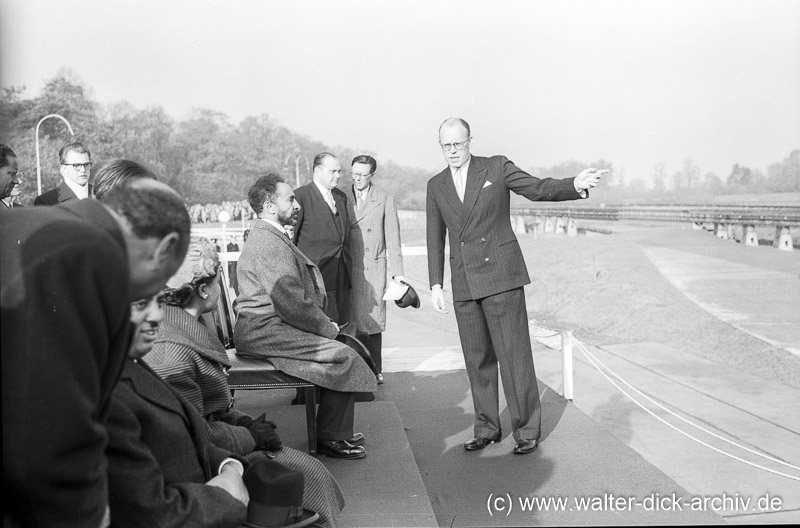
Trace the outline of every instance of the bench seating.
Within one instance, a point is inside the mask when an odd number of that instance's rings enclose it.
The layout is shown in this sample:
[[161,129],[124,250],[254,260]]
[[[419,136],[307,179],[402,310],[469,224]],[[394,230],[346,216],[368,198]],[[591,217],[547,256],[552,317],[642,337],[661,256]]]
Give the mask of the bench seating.
[[[221,267],[221,293],[217,309],[206,315],[210,327],[215,329],[220,340],[224,344],[232,365],[228,372],[228,383],[233,397],[236,390],[304,389],[306,414],[309,454],[317,456],[316,433],[316,390],[314,384],[290,375],[278,369],[269,360],[238,356],[233,341],[233,330],[235,322],[235,316],[232,306],[230,283],[226,265]],[[220,258],[225,262],[226,253],[220,253]]]

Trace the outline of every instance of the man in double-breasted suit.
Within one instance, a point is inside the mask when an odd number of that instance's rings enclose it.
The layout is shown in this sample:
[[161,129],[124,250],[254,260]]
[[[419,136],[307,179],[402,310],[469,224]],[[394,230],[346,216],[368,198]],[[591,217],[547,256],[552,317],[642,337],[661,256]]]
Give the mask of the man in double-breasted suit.
[[56,187],[34,198],[34,205],[55,205],[74,200],[85,199],[92,196],[92,185],[88,184],[92,166],[90,151],[81,143],[76,142],[65,145],[59,152],[60,170],[63,181]]
[[269,174],[258,179],[248,193],[249,203],[259,215],[242,250],[237,268],[239,294],[234,305],[237,315],[234,333],[238,355],[268,358],[280,370],[321,387],[317,423],[318,451],[328,456],[351,459],[364,458],[363,435],[353,433],[355,392],[373,392],[377,388],[374,374],[357,353],[346,345],[335,340],[340,328],[324,311],[327,300],[321,274],[317,266],[294,245],[283,227],[295,222],[299,208],[291,188],[278,174]]
[[428,264],[433,305],[438,312],[446,313],[442,289],[445,253],[445,234],[449,236],[453,302],[475,409],[474,437],[465,443],[465,450],[478,450],[501,439],[498,392],[498,362],[511,419],[516,455],[534,452],[540,439],[541,412],[529,334],[523,286],[530,282],[521,250],[510,224],[510,190],[531,200],[562,201],[588,197],[587,189],[596,185],[603,171],[588,168],[572,179],[538,179],[524,172],[503,156],[485,157],[470,156],[470,127],[462,118],[449,118],[440,126],[439,140],[448,168],[428,181],[426,205]]
[[352,269],[351,324],[355,324],[359,332],[358,336],[367,347],[376,365],[378,383],[382,383],[382,336],[386,323],[386,302],[382,299],[389,279],[408,282],[403,275],[403,265],[399,221],[393,196],[376,188],[372,182],[377,166],[376,160],[367,154],[354,157],[351,166],[353,185],[348,201],[351,226],[350,241],[350,251],[353,261]]
[[341,324],[346,323],[349,313],[349,299],[351,288],[351,261],[349,245],[350,231],[350,222],[348,216],[347,198],[344,192],[336,188],[341,174],[341,164],[332,153],[324,152],[315,156],[313,163],[313,182],[295,189],[295,196],[300,208],[295,226],[293,238],[295,245],[318,267],[323,279],[328,300],[326,312],[333,320]]

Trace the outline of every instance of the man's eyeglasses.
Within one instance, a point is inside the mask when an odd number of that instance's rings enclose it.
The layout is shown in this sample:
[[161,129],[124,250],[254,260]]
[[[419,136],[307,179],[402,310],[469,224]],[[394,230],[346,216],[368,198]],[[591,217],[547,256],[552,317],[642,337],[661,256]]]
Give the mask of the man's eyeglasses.
[[86,163],[74,163],[70,164],[66,163],[62,164],[64,166],[68,166],[72,167],[75,171],[79,171],[82,168],[88,171],[92,168],[93,164],[92,162],[88,162]]
[[355,172],[351,172],[351,175],[353,179],[357,179],[366,178],[372,175],[373,173],[360,174],[360,173]]
[[457,142],[451,143],[440,144],[444,151],[450,151],[453,147],[457,150],[463,150],[471,138],[469,138],[461,142]]
[[24,178],[25,174],[23,172],[19,171],[20,172],[13,173],[9,173],[9,176],[11,176],[13,180],[20,181]]

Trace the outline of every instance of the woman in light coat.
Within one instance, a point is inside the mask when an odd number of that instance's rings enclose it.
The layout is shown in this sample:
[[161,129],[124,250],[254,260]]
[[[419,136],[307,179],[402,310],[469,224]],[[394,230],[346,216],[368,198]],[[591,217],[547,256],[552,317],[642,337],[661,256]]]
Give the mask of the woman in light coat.
[[210,442],[254,462],[264,458],[272,458],[289,468],[302,471],[305,477],[303,506],[319,514],[321,526],[337,527],[337,516],[344,506],[344,499],[339,485],[321,462],[303,452],[283,446],[275,430],[277,426],[262,415],[255,419],[233,408],[226,371],[231,365],[222,343],[200,320],[201,315],[216,308],[220,292],[219,258],[213,245],[208,239],[193,237],[184,264],[167,284],[168,288],[165,292],[164,318],[158,330],[153,349],[144,359],[154,370],[192,404],[206,418],[207,432]]

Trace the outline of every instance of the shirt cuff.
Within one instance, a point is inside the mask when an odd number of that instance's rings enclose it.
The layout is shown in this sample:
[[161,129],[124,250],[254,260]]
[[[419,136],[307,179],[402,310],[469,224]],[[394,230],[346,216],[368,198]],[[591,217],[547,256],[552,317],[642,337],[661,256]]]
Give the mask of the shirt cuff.
[[243,476],[244,471],[244,467],[242,463],[238,460],[230,457],[223,460],[219,467],[218,474],[221,474],[223,467],[227,464],[231,464],[235,467],[238,472],[240,476]]
[[575,182],[573,179],[573,185],[577,193],[579,194],[581,198],[587,198],[588,194],[587,190],[585,189],[578,189],[576,185],[575,186]]

